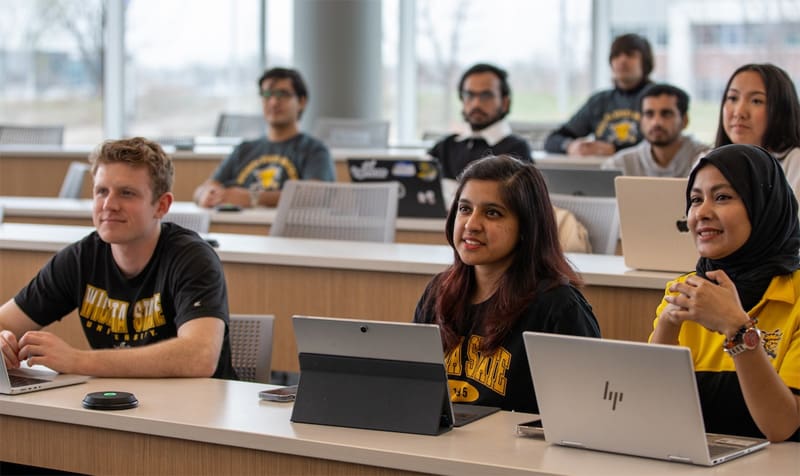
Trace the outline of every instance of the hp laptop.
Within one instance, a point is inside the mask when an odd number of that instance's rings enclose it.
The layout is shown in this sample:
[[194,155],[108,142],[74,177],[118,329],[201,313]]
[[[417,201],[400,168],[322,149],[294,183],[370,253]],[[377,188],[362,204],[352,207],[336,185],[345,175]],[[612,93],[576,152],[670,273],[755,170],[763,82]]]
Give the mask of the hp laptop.
[[523,334],[546,440],[555,444],[707,466],[715,465],[763,448],[769,444],[768,440],[735,436],[706,434],[696,384],[690,349],[683,347],[529,332]]
[[435,325],[303,316],[292,316],[299,355],[301,375],[291,421],[434,435],[496,412],[498,408],[473,405],[452,405],[450,399],[439,327]]
[[645,270],[685,273],[694,270],[699,257],[691,234],[688,229],[686,218],[685,192],[688,180],[684,178],[667,178],[628,176],[620,176],[615,179],[616,192],[621,230],[622,249],[625,265],[630,268]]
[[355,182],[396,181],[400,183],[400,188],[398,204],[398,216],[414,218],[445,218],[448,210],[442,194],[441,177],[438,162],[415,158],[383,159],[348,159],[348,169],[351,181]]
[[615,187],[614,182],[615,178],[622,175],[622,171],[618,170],[566,169],[557,169],[539,168],[547,184],[549,193],[553,193],[571,195],[605,197],[615,197]]
[[64,374],[59,374],[49,370],[40,370],[36,368],[28,368],[25,363],[18,369],[8,370],[3,359],[0,355],[0,394],[18,394],[25,393],[57,387],[72,385],[84,382],[90,377],[80,375]]

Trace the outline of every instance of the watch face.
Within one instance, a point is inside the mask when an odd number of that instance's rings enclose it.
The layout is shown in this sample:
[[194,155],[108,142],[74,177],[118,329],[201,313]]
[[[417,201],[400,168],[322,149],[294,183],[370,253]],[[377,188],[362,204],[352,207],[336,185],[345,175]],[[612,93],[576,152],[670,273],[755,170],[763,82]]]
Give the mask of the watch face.
[[751,350],[756,348],[760,342],[760,336],[758,330],[754,328],[750,328],[745,331],[742,340],[744,345],[747,349]]

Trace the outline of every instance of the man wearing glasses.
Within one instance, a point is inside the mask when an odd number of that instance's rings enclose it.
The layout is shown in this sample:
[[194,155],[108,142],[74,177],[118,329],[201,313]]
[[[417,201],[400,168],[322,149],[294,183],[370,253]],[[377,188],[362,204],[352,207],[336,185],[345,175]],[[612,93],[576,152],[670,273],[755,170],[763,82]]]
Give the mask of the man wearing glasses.
[[243,142],[223,161],[210,178],[196,189],[194,196],[196,202],[202,207],[213,207],[224,204],[236,205],[240,207],[275,206],[280,196],[280,190],[285,181],[293,179],[335,180],[334,165],[328,150],[322,142],[300,131],[298,122],[308,100],[307,87],[297,70],[282,68],[273,68],[266,71],[258,81],[264,116],[267,124],[266,135],[257,140]]
[[521,160],[531,161],[531,153],[528,144],[524,139],[512,134],[510,125],[505,119],[510,110],[511,94],[505,71],[493,65],[487,64],[476,64],[467,70],[461,77],[458,90],[459,97],[462,102],[462,116],[469,126],[470,130],[461,134],[450,135],[437,143],[428,153],[440,162],[442,169],[442,176],[446,179],[454,179],[471,162],[486,156],[506,154],[511,155]]

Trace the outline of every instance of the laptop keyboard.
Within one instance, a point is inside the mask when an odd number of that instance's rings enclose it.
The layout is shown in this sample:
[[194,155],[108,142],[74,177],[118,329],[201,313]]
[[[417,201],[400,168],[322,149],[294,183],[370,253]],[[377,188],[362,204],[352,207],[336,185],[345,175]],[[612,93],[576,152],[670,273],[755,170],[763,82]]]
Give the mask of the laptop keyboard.
[[731,452],[734,449],[730,446],[724,445],[710,444],[708,445],[710,457],[713,459]]
[[45,383],[49,380],[29,377],[25,377],[14,375],[9,375],[10,383],[12,387],[21,387],[31,385]]

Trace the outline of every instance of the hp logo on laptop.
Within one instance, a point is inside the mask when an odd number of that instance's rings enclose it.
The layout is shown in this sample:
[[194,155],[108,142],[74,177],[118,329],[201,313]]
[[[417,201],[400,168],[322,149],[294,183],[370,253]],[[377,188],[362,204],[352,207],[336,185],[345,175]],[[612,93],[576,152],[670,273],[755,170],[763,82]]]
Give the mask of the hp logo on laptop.
[[606,381],[605,384],[603,399],[606,400],[612,401],[612,411],[615,411],[617,403],[623,401],[623,392],[609,391],[609,381]]

